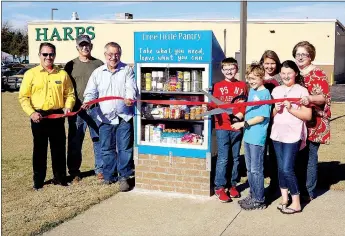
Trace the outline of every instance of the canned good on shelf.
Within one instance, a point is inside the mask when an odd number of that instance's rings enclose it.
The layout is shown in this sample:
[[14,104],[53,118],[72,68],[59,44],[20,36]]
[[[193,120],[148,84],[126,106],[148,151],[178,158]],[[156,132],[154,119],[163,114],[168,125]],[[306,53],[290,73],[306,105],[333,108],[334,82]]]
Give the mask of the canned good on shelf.
[[183,74],[183,80],[186,81],[190,81],[191,77],[191,73],[188,71],[184,71]]
[[201,75],[200,71],[196,70],[192,70],[191,75],[191,80],[194,81],[201,81]]
[[151,82],[152,86],[152,91],[157,91],[158,74],[158,72],[156,71],[152,71],[152,84]]
[[145,90],[147,91],[151,91],[152,87],[152,74],[150,73],[146,73],[145,76]]
[[192,80],[191,83],[191,91],[194,92],[198,92],[200,91],[202,86],[200,85],[202,84],[201,81],[196,80]]
[[180,71],[176,71],[178,72],[175,74],[177,74],[177,78],[180,80],[183,80],[184,78],[184,72]]
[[184,79],[183,84],[183,92],[190,92],[191,90],[191,86],[190,81],[185,81]]

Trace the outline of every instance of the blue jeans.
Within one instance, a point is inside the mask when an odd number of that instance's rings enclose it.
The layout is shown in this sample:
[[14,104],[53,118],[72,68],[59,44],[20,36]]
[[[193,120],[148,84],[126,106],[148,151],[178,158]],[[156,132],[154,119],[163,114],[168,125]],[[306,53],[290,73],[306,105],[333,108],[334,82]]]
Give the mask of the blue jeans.
[[310,142],[312,141],[307,141],[307,146],[300,152],[299,157],[300,160],[298,164],[299,179],[299,183],[301,187],[301,194],[306,195],[308,194],[310,197],[315,198],[316,196],[316,190],[317,180],[318,174],[317,176],[318,160],[318,152],[320,145],[320,143]]
[[116,125],[101,123],[100,128],[100,135],[101,151],[103,163],[103,173],[105,181],[118,181],[118,174],[120,175],[120,179],[128,179],[133,173],[133,169],[131,165],[132,153],[133,149],[132,134],[132,130],[131,123],[124,120],[120,118],[120,123]]
[[69,117],[68,121],[69,125],[68,138],[68,145],[67,164],[70,176],[76,176],[80,174],[80,168],[82,160],[82,147],[87,127],[89,127],[90,135],[93,142],[93,146],[95,159],[95,173],[102,173],[102,162],[100,146],[99,137],[99,129],[100,121],[97,120],[94,107],[86,111],[82,111],[75,116]]
[[301,141],[293,143],[284,143],[273,140],[273,143],[277,158],[278,170],[279,185],[281,189],[289,189],[291,195],[299,195],[299,190],[297,180],[295,173],[295,163],[298,152],[300,147]]
[[264,162],[265,146],[262,146],[250,144],[244,142],[245,156],[245,160],[247,171],[248,180],[250,187],[250,195],[252,199],[256,202],[262,203],[265,201],[264,192]]
[[217,143],[218,147],[218,154],[216,166],[215,181],[215,188],[218,189],[226,186],[227,182],[226,176],[226,172],[229,158],[229,153],[230,147],[232,151],[233,163],[231,181],[231,185],[236,186],[239,176],[238,172],[239,164],[240,153],[241,143],[243,135],[242,132],[238,132],[226,130],[216,130]]

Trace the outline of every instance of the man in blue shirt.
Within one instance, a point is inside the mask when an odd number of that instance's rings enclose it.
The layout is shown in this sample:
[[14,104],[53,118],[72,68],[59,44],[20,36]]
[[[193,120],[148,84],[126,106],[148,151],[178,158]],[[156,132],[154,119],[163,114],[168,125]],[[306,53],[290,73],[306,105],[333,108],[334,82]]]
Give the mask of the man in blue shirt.
[[106,64],[96,69],[92,74],[89,80],[84,93],[84,104],[82,107],[86,109],[88,108],[87,102],[101,97],[112,96],[124,97],[124,100],[111,100],[101,102],[97,108],[97,118],[101,123],[99,127],[99,132],[101,147],[101,152],[103,163],[104,184],[110,184],[119,181],[121,191],[129,191],[129,186],[126,180],[134,173],[131,164],[133,146],[132,139],[133,133],[130,120],[132,119],[134,113],[132,100],[136,100],[138,91],[134,77],[134,73],[132,68],[126,64],[120,61],[121,53],[121,48],[119,44],[112,42],[105,44],[105,54]]

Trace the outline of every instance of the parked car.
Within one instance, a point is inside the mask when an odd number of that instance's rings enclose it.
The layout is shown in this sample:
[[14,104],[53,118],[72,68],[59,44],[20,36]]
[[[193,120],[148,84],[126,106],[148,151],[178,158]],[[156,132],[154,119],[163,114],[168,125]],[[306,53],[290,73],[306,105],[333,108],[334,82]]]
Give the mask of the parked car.
[[31,68],[22,68],[20,71],[13,75],[7,77],[6,86],[8,90],[19,90],[23,77],[25,72]]
[[6,91],[7,89],[7,78],[10,76],[12,76],[16,74],[17,73],[18,73],[17,71],[13,71],[9,70],[6,71],[2,70],[1,73],[1,91]]
[[2,66],[1,68],[1,72],[2,72],[11,71],[9,70],[11,69],[6,66]]

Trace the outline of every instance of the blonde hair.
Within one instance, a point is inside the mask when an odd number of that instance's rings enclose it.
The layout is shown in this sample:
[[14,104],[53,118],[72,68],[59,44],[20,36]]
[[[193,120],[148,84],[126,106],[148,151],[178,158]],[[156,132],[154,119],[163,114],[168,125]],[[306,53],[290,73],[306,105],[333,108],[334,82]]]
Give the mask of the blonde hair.
[[253,73],[254,75],[259,77],[263,79],[264,79],[265,73],[264,66],[262,64],[254,62],[255,63],[253,63],[247,68],[245,78],[248,79],[249,74]]

